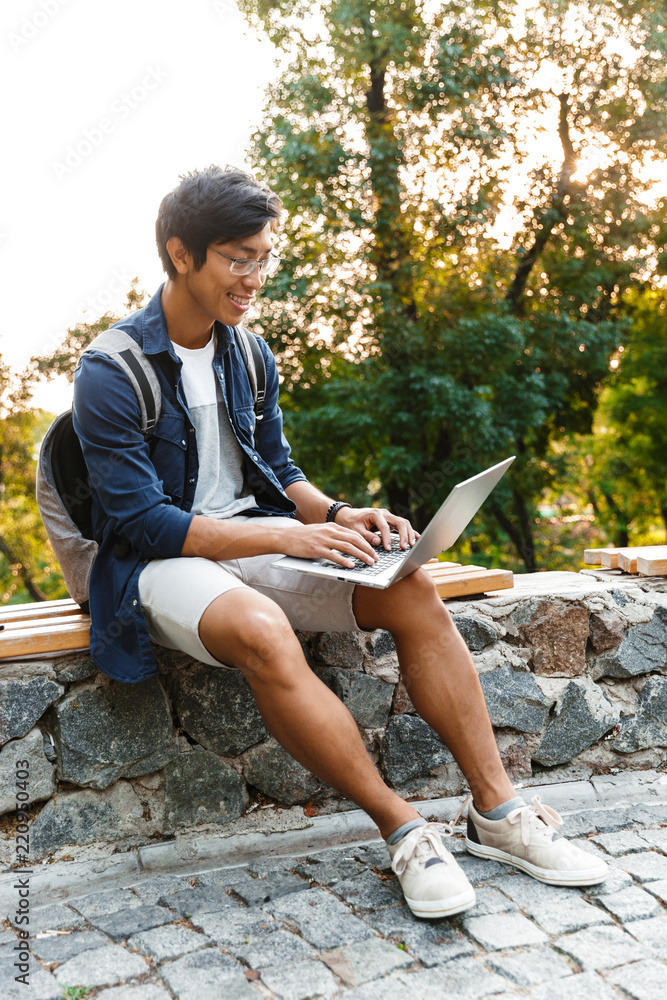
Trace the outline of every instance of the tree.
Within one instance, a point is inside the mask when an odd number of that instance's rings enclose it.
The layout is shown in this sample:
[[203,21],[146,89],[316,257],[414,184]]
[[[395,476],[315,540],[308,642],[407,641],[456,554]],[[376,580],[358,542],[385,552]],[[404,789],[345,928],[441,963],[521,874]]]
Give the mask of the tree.
[[[519,458],[487,507],[530,569],[535,569],[534,505],[546,483],[543,458],[551,441],[569,432],[590,432],[598,394],[609,372],[609,359],[628,331],[619,303],[628,289],[652,280],[663,208],[648,210],[643,165],[665,156],[665,33],[658,3],[536,1],[524,18],[511,0],[452,0],[429,8],[415,0],[278,0],[244,0],[242,7],[286,55],[284,72],[270,91],[266,120],[253,138],[254,167],[281,193],[288,215],[284,230],[286,266],[267,287],[260,326],[282,361],[284,400],[296,457],[327,491],[358,501],[384,502],[423,527],[454,479],[478,471],[484,464],[515,451]],[[534,147],[541,136],[558,141],[561,159],[556,167]],[[509,203],[514,209],[512,242],[508,247],[500,230]],[[517,193],[512,181],[520,169],[528,175],[524,191]]]

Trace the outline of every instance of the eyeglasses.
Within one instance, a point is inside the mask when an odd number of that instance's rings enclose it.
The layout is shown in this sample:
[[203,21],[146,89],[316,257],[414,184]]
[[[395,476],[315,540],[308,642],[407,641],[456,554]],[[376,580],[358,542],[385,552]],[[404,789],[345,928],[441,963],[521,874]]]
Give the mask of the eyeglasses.
[[276,255],[272,255],[268,258],[261,260],[238,258],[234,258],[217,250],[213,247],[208,247],[214,252],[230,261],[230,273],[238,275],[248,275],[254,272],[255,268],[259,268],[259,271],[262,276],[268,276],[276,272],[283,260]]

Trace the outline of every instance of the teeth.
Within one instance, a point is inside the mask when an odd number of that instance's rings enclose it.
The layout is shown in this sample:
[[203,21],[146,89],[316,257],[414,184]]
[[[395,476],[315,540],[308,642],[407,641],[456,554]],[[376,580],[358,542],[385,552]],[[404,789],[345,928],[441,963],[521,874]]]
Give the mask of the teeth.
[[228,292],[229,297],[235,302],[241,305],[247,305],[251,299],[248,298],[242,298],[235,296]]

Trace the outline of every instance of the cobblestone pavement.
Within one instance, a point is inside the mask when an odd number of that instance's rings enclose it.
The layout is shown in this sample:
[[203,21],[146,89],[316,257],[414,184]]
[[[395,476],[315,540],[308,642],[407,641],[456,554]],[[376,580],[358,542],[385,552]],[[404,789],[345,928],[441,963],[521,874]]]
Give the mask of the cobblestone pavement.
[[[602,885],[585,889],[555,888],[538,883],[511,868],[466,855],[461,825],[448,843],[476,888],[477,906],[454,918],[420,922],[405,907],[382,840],[191,875],[163,874],[31,910],[30,988],[15,982],[16,938],[7,920],[0,930],[0,997],[48,1000],[70,995],[107,1000],[270,1000],[343,997],[347,1000],[469,1000],[488,996],[540,1000],[656,1000],[667,996],[667,796],[663,785],[657,798],[637,802],[628,783],[624,801],[571,814],[564,831],[609,862],[612,873]],[[90,993],[64,992],[64,986],[87,986]]]

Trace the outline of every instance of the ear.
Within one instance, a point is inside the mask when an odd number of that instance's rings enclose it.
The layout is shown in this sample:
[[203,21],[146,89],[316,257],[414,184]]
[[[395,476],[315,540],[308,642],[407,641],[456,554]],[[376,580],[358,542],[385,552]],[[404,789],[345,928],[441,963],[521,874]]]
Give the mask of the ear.
[[179,274],[186,274],[192,269],[192,258],[189,252],[185,248],[179,237],[171,237],[166,244],[166,248],[174,266]]

